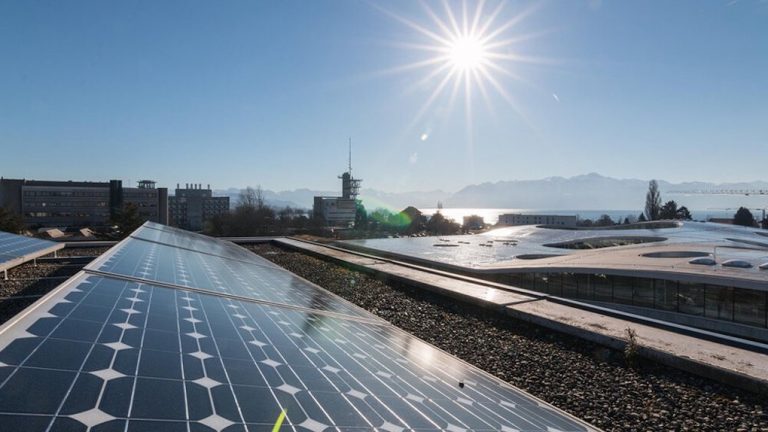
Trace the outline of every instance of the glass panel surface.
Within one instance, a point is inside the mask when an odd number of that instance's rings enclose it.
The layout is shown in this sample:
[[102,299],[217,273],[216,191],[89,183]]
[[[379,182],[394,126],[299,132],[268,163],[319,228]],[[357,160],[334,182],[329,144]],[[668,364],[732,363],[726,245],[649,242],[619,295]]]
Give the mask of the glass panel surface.
[[270,430],[283,412],[285,429],[319,431],[335,429],[465,430],[586,431],[589,427],[515,388],[385,323],[380,325],[200,293],[83,274],[0,336],[0,430],[16,430],[19,424],[30,430],[170,430],[199,431]]
[[614,288],[614,301],[618,303],[628,304],[632,304],[634,295],[634,290],[635,278],[620,276],[612,276]]
[[535,273],[534,276],[536,280],[535,283],[536,289],[537,291],[549,294],[554,294],[553,290],[554,286],[551,279],[551,275],[544,273]]
[[297,277],[286,270],[233,260],[141,240],[130,239],[118,248],[112,250],[96,261],[88,265],[86,269],[150,281],[206,290],[224,294],[280,303],[292,306],[326,310],[350,315],[372,317],[368,313],[341,299]]
[[679,299],[679,312],[694,315],[703,315],[704,311],[704,285],[684,282],[679,282],[679,289],[678,293]]
[[675,311],[677,310],[677,299],[678,301],[677,290],[678,285],[676,281],[660,280],[654,280],[655,303],[655,307],[662,310]]
[[594,300],[598,301],[611,302],[613,295],[612,285],[612,281],[607,275],[603,274],[596,274],[590,276],[590,281],[594,291]]
[[24,256],[59,245],[60,243],[23,236],[13,234],[0,231],[0,262]]
[[734,308],[733,299],[733,288],[729,287],[716,286],[712,285],[706,285],[705,312],[707,317],[725,320],[733,320],[733,312]]
[[188,249],[212,255],[238,260],[251,262],[272,267],[277,267],[275,264],[233,243],[202,235],[185,231],[162,225],[149,222],[144,225],[132,233],[131,237],[165,244],[166,245]]
[[592,275],[586,274],[576,274],[575,278],[576,276],[578,287],[576,297],[581,299],[585,299],[590,300],[593,298],[593,287],[591,281]]
[[734,320],[739,323],[756,326],[766,327],[766,293],[758,291],[746,289],[734,289]]
[[633,304],[637,306],[646,307],[650,308],[654,307],[654,282],[652,279],[642,278],[635,278]]
[[569,298],[578,298],[578,288],[579,282],[576,275],[572,273],[564,273],[563,277],[562,296]]

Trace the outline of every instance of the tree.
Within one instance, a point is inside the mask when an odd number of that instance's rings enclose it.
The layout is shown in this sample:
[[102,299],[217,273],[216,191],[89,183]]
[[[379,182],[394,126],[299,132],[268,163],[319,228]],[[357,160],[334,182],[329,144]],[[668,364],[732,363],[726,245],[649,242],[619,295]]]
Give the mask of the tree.
[[664,204],[661,208],[659,212],[659,219],[676,219],[677,217],[678,209],[677,204],[674,200],[670,200]]
[[436,211],[429,220],[426,225],[426,229],[431,233],[439,235],[455,234],[459,232],[461,228],[459,224],[454,222],[453,220],[447,219],[440,213]]
[[367,212],[361,200],[356,200],[355,204],[356,206],[355,220],[354,225],[355,229],[362,230],[366,229],[368,225],[368,217]]
[[412,206],[408,206],[397,215],[397,223],[404,227],[404,232],[408,234],[412,234],[420,232],[424,230],[426,218],[423,216],[421,211]]
[[20,216],[13,212],[4,208],[0,207],[0,231],[10,232],[16,234],[20,233],[24,228],[22,220]]
[[121,238],[126,237],[138,228],[143,222],[138,211],[138,206],[134,203],[129,202],[129,203],[124,204],[123,208],[116,212],[115,216],[112,219],[112,223],[116,225]]
[[661,204],[661,199],[657,181],[652,179],[649,183],[649,189],[646,195],[645,212],[646,219],[651,221],[658,220],[660,212]]
[[645,213],[640,213],[640,214],[637,221],[640,222],[646,222],[647,220],[644,214]]
[[261,209],[266,206],[262,188],[259,184],[255,189],[249,186],[245,189],[240,192],[238,199],[238,203],[236,207],[244,207],[256,209]]
[[373,226],[379,229],[386,228],[389,220],[392,214],[389,210],[382,208],[377,208],[368,216],[369,224],[375,225]]
[[594,222],[594,226],[598,226],[602,227],[615,225],[611,217],[607,214],[603,214]]
[[676,219],[681,220],[692,220],[692,216],[690,212],[687,208],[686,206],[682,206],[677,210]]
[[262,235],[274,233],[275,229],[275,211],[266,204],[261,187],[257,185],[257,188],[248,187],[240,192],[237,205],[231,215],[227,233],[231,236],[245,236]]
[[750,210],[744,207],[740,207],[734,216],[733,220],[733,224],[742,226],[751,227],[755,226],[755,221],[754,217],[750,211]]

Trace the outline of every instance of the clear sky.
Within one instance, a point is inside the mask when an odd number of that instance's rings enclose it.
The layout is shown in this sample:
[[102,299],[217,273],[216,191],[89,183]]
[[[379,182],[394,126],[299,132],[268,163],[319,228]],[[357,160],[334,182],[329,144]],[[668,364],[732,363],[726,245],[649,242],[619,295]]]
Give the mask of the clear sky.
[[[188,182],[209,183],[215,188],[258,185],[274,190],[302,188],[335,190],[346,167],[347,138],[352,136],[354,174],[364,179],[363,186],[392,192],[439,189],[454,191],[470,183],[597,173],[614,177],[670,180],[743,181],[768,178],[768,2],[759,0],[687,1],[592,1],[506,2],[487,1],[478,17],[479,29],[496,10],[498,14],[484,34],[498,33],[482,46],[481,59],[497,66],[470,66],[468,72],[482,78],[469,84],[469,100],[462,80],[444,77],[456,67],[455,48],[429,35],[443,32],[429,10],[454,34],[448,12],[440,2],[335,0],[227,1],[4,1],[0,2],[0,175],[15,178],[92,180],[152,178],[169,187]],[[448,2],[461,32],[465,8],[470,28],[478,3]],[[426,63],[437,55],[435,49],[449,52],[449,58],[411,69],[400,66]]]

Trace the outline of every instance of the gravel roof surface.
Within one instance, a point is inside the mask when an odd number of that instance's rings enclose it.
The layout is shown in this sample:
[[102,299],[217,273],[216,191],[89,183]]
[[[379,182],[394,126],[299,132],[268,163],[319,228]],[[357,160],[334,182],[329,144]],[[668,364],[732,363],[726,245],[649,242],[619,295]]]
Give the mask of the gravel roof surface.
[[71,248],[67,247],[57,252],[57,256],[61,257],[74,256],[98,256],[102,254],[107,251],[111,247],[95,247],[75,248]]
[[0,323],[3,323],[33,303],[48,292],[66,280],[82,268],[82,265],[70,266],[72,265],[39,264],[35,266],[32,261],[13,268],[8,271],[9,280],[4,280],[0,275]]
[[649,362],[640,361],[630,368],[622,354],[589,342],[464,304],[407,286],[383,282],[363,273],[351,270],[296,252],[284,250],[271,245],[251,245],[252,250],[291,271],[353,302],[412,334],[606,431],[768,431],[768,398],[730,387],[674,369]]

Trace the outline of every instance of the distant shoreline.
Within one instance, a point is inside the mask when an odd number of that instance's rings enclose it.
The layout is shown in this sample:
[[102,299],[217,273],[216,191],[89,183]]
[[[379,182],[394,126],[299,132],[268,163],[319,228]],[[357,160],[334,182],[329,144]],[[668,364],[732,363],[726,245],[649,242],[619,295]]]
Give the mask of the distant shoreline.
[[[541,209],[507,208],[505,209],[499,208],[444,208],[440,210],[444,216],[457,222],[461,223],[464,216],[477,215],[483,217],[485,223],[491,224],[495,224],[498,220],[499,215],[509,213],[536,214],[565,215],[576,215],[582,219],[598,219],[602,214],[607,214],[613,219],[619,221],[623,221],[625,217],[633,217],[637,218],[643,210],[642,209],[628,210],[563,210]],[[733,217],[735,211],[723,210],[702,210],[690,209],[691,213],[694,220],[705,221],[710,218],[728,218]],[[418,208],[425,215],[430,216],[437,212],[438,208]]]

